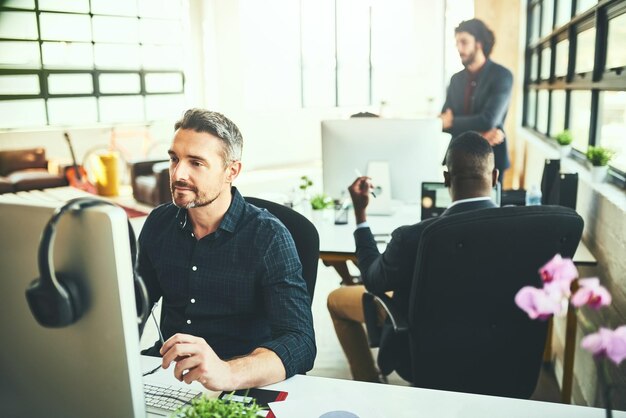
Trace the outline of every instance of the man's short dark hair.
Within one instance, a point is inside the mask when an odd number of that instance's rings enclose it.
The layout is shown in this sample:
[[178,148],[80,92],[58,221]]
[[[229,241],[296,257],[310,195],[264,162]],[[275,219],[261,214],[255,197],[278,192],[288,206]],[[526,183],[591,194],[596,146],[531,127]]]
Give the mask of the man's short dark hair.
[[477,132],[473,131],[467,131],[454,138],[450,143],[446,155],[446,163],[448,171],[451,175],[464,178],[480,178],[491,173],[494,168],[494,160],[493,149],[487,140]]
[[481,43],[485,57],[489,58],[495,43],[495,34],[486,26],[484,22],[478,19],[471,19],[462,22],[455,29],[455,33],[465,32],[471,34],[477,41]]

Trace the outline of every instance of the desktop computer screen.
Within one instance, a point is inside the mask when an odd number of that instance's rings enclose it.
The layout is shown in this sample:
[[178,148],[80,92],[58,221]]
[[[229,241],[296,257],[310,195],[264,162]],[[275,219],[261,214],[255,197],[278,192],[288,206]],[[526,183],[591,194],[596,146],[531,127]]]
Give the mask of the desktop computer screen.
[[65,214],[59,221],[53,249],[55,271],[75,276],[86,293],[86,311],[76,323],[62,328],[44,328],[33,317],[25,296],[26,289],[39,274],[37,255],[42,232],[58,203],[37,204],[2,198],[0,202],[0,264],[2,271],[0,278],[0,334],[5,343],[4,352],[0,359],[0,404],[3,410],[0,415],[14,417],[102,417],[145,416],[144,389],[141,374],[140,353],[133,276],[126,216],[122,209],[111,206],[99,206]]
[[442,161],[449,142],[449,135],[441,132],[441,122],[439,118],[421,119],[400,119],[354,118],[346,120],[327,120],[321,122],[322,140],[322,157],[324,192],[335,198],[342,195],[357,176],[357,172],[371,176],[375,185],[377,180],[367,169],[373,165],[383,163],[388,169],[388,180],[391,190],[382,192],[392,199],[410,203],[419,202],[422,181],[441,181],[443,177]]

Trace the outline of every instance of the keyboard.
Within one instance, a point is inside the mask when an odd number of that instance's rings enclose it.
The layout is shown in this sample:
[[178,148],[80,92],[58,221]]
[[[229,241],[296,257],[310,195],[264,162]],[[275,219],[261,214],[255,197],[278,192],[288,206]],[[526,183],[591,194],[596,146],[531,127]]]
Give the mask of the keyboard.
[[180,386],[160,385],[157,383],[144,383],[144,391],[146,407],[150,410],[156,410],[173,412],[185,405],[190,404],[192,400],[201,396],[202,392],[199,390],[191,388],[181,388]]

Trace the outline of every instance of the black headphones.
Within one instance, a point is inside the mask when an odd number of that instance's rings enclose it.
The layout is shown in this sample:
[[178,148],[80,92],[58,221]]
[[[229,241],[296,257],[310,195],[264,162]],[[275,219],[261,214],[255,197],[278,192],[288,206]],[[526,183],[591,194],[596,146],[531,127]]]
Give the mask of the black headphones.
[[[70,200],[55,211],[43,230],[38,252],[38,264],[40,277],[31,282],[26,291],[26,298],[32,314],[40,325],[51,328],[58,328],[70,325],[79,320],[87,308],[86,304],[87,296],[81,287],[80,281],[70,275],[54,271],[53,262],[53,244],[58,222],[65,213],[72,211],[80,211],[86,208],[102,205],[118,206],[108,201],[87,197]],[[127,219],[133,270],[133,277],[136,291],[139,291],[142,302],[142,310],[137,319],[140,327],[140,334],[149,313],[147,290],[143,281],[135,270],[138,250],[133,228]]]

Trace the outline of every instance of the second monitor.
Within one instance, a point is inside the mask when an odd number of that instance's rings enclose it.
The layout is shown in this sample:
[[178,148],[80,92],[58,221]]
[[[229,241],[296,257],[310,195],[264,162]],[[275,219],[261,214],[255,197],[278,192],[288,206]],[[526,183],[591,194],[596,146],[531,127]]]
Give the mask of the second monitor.
[[324,191],[334,198],[341,196],[342,192],[347,193],[347,188],[357,176],[356,171],[368,176],[368,166],[384,164],[389,170],[390,199],[414,203],[420,199],[421,181],[443,181],[443,169],[441,163],[449,141],[449,135],[441,133],[441,122],[439,118],[419,119],[399,119],[355,118],[346,120],[330,120],[322,121],[322,156]]

